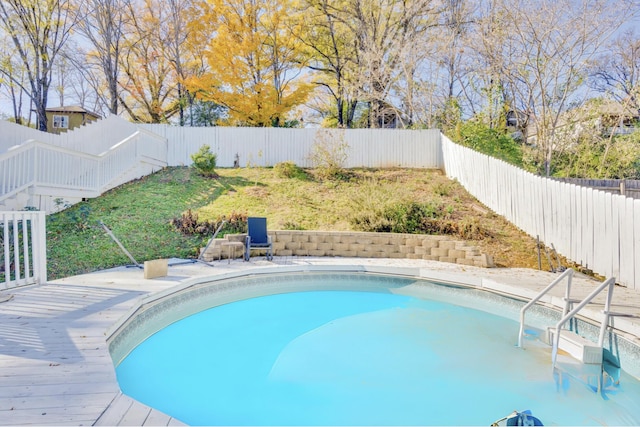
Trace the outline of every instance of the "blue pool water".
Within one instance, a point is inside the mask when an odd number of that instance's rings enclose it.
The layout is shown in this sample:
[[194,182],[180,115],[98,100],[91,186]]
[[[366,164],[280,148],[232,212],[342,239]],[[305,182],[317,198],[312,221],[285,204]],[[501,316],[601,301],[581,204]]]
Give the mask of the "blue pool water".
[[450,304],[383,292],[311,291],[258,297],[227,304],[192,315],[157,332],[134,349],[117,367],[117,376],[123,392],[190,425],[487,425],[514,410],[529,409],[547,425],[640,425],[640,388],[635,380],[623,375],[620,386],[603,397],[577,381],[556,382],[551,372],[549,349],[530,342],[525,350],[514,347],[518,324],[503,317]]

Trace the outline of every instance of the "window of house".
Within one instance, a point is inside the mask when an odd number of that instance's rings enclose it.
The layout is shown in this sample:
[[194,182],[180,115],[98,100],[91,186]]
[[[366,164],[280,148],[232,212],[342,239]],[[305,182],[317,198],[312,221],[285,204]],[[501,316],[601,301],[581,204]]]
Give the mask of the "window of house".
[[67,129],[69,126],[69,120],[68,116],[58,115],[54,115],[53,118],[53,127],[56,128],[62,128]]

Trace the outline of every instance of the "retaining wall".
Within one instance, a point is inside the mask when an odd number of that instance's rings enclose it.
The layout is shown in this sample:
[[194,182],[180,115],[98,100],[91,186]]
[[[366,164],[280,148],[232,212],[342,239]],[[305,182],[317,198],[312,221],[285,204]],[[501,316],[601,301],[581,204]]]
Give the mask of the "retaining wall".
[[[360,232],[276,230],[269,232],[273,243],[274,256],[312,256],[376,258],[396,258],[421,259],[484,267],[494,267],[493,258],[463,241],[454,240],[445,236],[386,233],[374,233]],[[234,254],[232,248],[223,244],[228,241],[237,241],[244,242],[245,234],[226,235],[224,239],[215,239],[203,255],[205,262],[227,257]],[[242,250],[235,250],[235,257],[242,257]]]

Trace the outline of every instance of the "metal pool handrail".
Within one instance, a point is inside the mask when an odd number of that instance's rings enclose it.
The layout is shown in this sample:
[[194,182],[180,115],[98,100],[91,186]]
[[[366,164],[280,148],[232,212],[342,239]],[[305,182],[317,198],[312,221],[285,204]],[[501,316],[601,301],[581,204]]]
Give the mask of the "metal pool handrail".
[[564,300],[565,302],[565,306],[563,310],[563,317],[565,317],[569,309],[570,299],[570,289],[574,271],[571,269],[567,269],[528,303],[520,310],[520,326],[518,338],[518,347],[522,347],[522,343],[524,332],[524,326],[525,312],[550,290],[563,280],[566,276],[567,280],[567,283]]
[[608,291],[603,311],[604,316],[602,322],[598,342],[598,346],[602,347],[604,343],[604,339],[609,320],[612,314],[610,311],[611,300],[615,283],[615,277],[610,277],[594,290],[572,310],[564,315],[560,321],[556,324],[552,352],[552,367],[555,368],[560,338],[560,332],[563,325],[576,314],[603,290],[608,286]]

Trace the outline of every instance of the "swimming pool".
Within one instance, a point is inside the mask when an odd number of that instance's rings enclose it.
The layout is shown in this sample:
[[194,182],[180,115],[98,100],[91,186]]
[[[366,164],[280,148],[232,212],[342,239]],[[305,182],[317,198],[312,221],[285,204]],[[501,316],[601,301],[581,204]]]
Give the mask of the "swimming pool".
[[514,410],[530,409],[547,424],[578,425],[608,424],[629,425],[640,424],[640,413],[636,403],[640,398],[638,382],[623,373],[619,387],[607,389],[606,400],[576,380],[557,382],[551,373],[549,348],[531,341],[525,350],[514,347],[518,326],[515,321],[521,302],[464,287],[443,285],[410,278],[355,274],[312,273],[270,277],[246,278],[188,288],[146,310],[140,316],[146,320],[128,328],[114,352],[119,383],[125,393],[188,424],[239,425],[486,425]]

